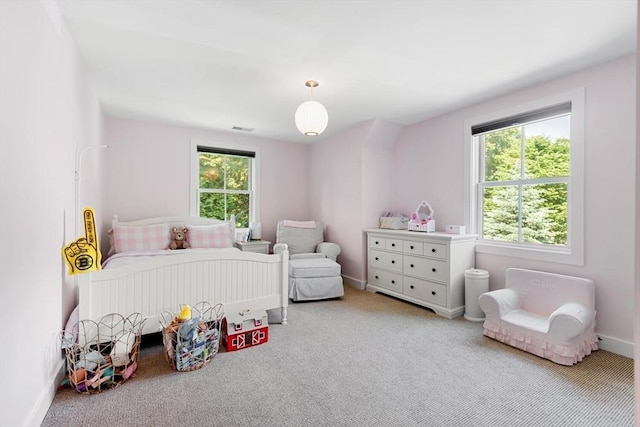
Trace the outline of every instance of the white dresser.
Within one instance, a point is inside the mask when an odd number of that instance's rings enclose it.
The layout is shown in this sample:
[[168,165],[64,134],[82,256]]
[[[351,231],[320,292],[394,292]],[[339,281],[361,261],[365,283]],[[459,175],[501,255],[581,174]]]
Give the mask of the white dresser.
[[437,314],[450,319],[462,315],[465,309],[465,282],[464,271],[474,267],[474,248],[476,235],[465,235],[416,232],[403,230],[367,229],[368,245],[368,277],[367,290],[383,293],[430,308]]

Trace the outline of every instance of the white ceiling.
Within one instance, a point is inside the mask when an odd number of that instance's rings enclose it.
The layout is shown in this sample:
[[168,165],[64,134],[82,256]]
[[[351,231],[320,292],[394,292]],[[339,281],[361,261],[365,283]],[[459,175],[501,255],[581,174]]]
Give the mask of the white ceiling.
[[[575,0],[363,1],[323,1],[99,0],[57,0],[60,10],[82,56],[106,114],[230,132],[234,126],[256,129],[250,135],[302,143],[322,140],[369,119],[381,119],[406,126],[526,86],[636,52],[636,0]],[[293,116],[298,105],[311,97],[303,82],[315,78],[320,84],[313,96],[329,111],[329,126],[323,134],[313,138],[298,133]]]

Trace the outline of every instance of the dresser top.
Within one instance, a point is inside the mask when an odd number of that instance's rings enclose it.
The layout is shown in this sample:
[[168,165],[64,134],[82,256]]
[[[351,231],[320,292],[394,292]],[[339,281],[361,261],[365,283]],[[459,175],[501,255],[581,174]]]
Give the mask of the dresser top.
[[383,229],[373,228],[363,230],[368,234],[373,234],[391,237],[395,237],[411,239],[431,239],[451,242],[452,241],[461,241],[476,240],[477,235],[473,234],[453,234],[441,232],[422,232],[403,230]]

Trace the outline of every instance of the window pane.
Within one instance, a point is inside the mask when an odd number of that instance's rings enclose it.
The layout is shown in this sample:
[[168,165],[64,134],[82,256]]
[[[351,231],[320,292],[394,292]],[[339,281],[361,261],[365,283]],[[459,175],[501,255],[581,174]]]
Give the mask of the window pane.
[[519,238],[518,217],[518,187],[514,186],[506,186],[504,187],[491,187],[483,189],[483,205],[482,238],[492,240],[499,240],[513,242],[518,242]]
[[512,180],[520,178],[521,164],[521,127],[512,127],[488,133],[484,135],[484,151],[485,167],[483,180],[486,182]]
[[249,190],[249,163],[250,159],[248,157],[232,156],[227,156],[227,190]]
[[556,184],[530,185],[523,187],[522,242],[554,245],[567,245],[567,183],[558,183]]
[[199,160],[200,169],[199,180],[199,187],[209,189],[224,189],[224,156],[219,154],[205,153],[199,153]]
[[[553,184],[523,185],[521,194],[522,202],[521,207],[522,211],[520,215],[519,192],[518,186],[510,186],[485,188],[483,192],[483,217],[482,238],[490,240],[498,240],[512,242],[533,243],[551,245],[567,245],[567,183],[561,183]],[[518,224],[521,215],[522,225],[520,230]]]
[[570,140],[569,136],[570,122],[570,116],[566,115],[525,125],[524,130],[526,139],[525,146],[525,177],[528,179],[554,177],[564,177],[569,176],[570,153],[569,152]]
[[212,218],[223,220],[225,219],[225,195],[221,193],[200,193],[200,209],[199,216],[203,217]]
[[249,194],[227,194],[228,208],[228,216],[235,215],[236,217],[236,227],[241,228],[249,228]]

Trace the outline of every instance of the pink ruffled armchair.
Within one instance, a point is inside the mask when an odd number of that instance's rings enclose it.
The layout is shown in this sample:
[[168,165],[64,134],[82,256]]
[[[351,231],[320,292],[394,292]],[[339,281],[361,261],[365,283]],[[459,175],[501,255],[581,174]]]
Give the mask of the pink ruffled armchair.
[[506,271],[505,288],[482,294],[479,299],[480,307],[486,315],[484,326],[484,335],[520,349],[563,365],[574,365],[597,348],[597,337],[595,333],[595,289],[594,282],[588,279],[530,270],[511,268]]

